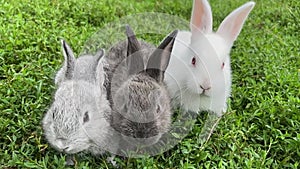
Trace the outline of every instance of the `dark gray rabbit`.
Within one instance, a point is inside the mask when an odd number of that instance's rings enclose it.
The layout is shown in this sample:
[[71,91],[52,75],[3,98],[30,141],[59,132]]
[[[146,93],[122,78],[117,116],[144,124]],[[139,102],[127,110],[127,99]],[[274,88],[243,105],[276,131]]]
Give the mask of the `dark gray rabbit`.
[[[160,139],[163,134],[167,132],[170,126],[172,112],[171,112],[169,95],[163,82],[164,74],[169,62],[170,56],[177,31],[172,32],[159,46],[157,49],[153,46],[143,41],[138,40],[129,26],[126,26],[127,41],[122,42],[117,44],[110,49],[103,59],[104,64],[104,68],[108,74],[108,78],[110,82],[107,88],[109,98],[112,109],[111,125],[121,136],[127,143],[122,145],[128,146],[133,145],[137,146],[139,145],[148,146],[154,144]],[[127,149],[121,146],[120,149]]]
[[48,111],[45,115],[42,122],[45,136],[51,146],[60,151],[68,154],[72,154],[84,151],[89,151],[94,154],[101,154],[105,151],[102,149],[107,147],[110,132],[109,131],[109,122],[105,117],[111,110],[107,97],[106,91],[104,87],[105,76],[102,64],[100,60],[104,54],[104,50],[100,50],[95,56],[89,55],[85,55],[75,59],[73,52],[67,43],[62,40],[61,43],[65,60],[64,64],[55,77],[55,82],[58,88],[55,93],[54,99],[52,104]]

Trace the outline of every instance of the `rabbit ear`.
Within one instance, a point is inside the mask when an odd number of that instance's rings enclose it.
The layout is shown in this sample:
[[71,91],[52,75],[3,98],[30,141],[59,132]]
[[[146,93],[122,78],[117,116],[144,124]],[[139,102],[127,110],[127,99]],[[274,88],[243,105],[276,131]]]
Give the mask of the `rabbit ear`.
[[212,32],[212,13],[211,8],[207,0],[194,0],[192,12],[191,22],[190,23],[190,27],[192,34],[193,34],[199,31],[202,31],[202,33],[207,33]]
[[67,45],[66,41],[62,40],[61,41],[63,52],[63,53],[65,60],[65,75],[66,79],[70,79],[72,78],[75,64],[75,58],[72,50],[68,44]]
[[126,35],[128,40],[127,53],[127,65],[129,69],[129,75],[135,74],[143,70],[144,68],[143,59],[140,53],[139,53],[141,46],[140,48],[140,44],[135,35],[133,31],[130,27],[131,26],[126,25]]
[[224,38],[231,46],[238,36],[241,30],[243,25],[249,14],[253,8],[255,4],[255,2],[249,2],[236,9],[227,16],[223,21],[219,27],[217,31],[217,35],[218,34]]
[[76,60],[74,56],[73,52],[69,45],[63,40],[61,40],[61,44],[64,57],[64,64],[63,66],[57,74],[55,80],[55,84],[57,84],[61,82],[66,79],[70,79],[74,76],[73,75],[75,64],[75,60]]
[[151,55],[149,59],[147,64],[146,73],[151,77],[155,79],[159,82],[163,82],[164,77],[164,73],[168,66],[170,60],[171,54],[173,47],[174,41],[175,43],[175,38],[178,32],[178,30],[175,30],[167,36],[159,46]]
[[101,85],[101,87],[105,85],[104,82],[105,84],[105,73],[104,69],[103,65],[104,66],[102,62],[100,60],[104,54],[104,50],[102,49],[98,51],[97,50],[96,57],[98,57],[96,61],[97,65],[96,66],[96,72],[95,70],[96,74],[95,76],[96,78],[96,82],[100,87]]
[[97,51],[94,57],[96,57],[95,65],[93,65],[94,67],[95,72],[96,82],[97,83],[102,86],[104,83],[105,77],[102,75],[104,74],[103,65],[104,64],[100,63],[100,60],[104,54],[104,50],[102,49],[101,49]]
[[100,49],[96,52],[95,56],[99,58],[98,59],[102,58],[102,56],[103,56],[105,52],[104,49]]

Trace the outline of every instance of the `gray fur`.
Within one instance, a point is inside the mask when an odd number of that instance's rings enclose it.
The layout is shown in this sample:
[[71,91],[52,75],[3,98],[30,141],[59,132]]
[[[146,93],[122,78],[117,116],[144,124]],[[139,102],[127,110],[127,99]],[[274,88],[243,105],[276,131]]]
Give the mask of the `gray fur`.
[[[163,48],[169,51],[158,52],[155,47],[143,41],[137,40],[132,30],[128,26],[126,29],[128,40],[117,44],[110,49],[108,53],[104,56],[103,61],[105,64],[104,68],[108,75],[109,83],[107,87],[108,94],[113,112],[111,118],[111,124],[114,129],[123,136],[123,139],[130,143],[135,144],[132,140],[141,139],[149,145],[155,144],[164,133],[168,131],[171,123],[171,119],[170,98],[163,82],[163,73],[167,67],[175,36],[167,42],[169,43]],[[164,68],[158,72],[160,73],[152,73],[153,68]],[[158,65],[152,65],[149,67],[143,67],[149,63],[158,63]],[[158,59],[158,61],[154,61],[153,59]],[[120,148],[124,150],[124,146]]]
[[65,41],[62,41],[62,46],[65,59],[65,62],[63,66],[58,72],[56,76],[55,81],[58,87],[57,91],[55,92],[54,101],[45,115],[42,122],[44,133],[50,145],[59,151],[64,152],[68,154],[72,154],[83,151],[89,151],[95,154],[101,154],[109,142],[109,122],[106,117],[111,111],[106,95],[106,91],[103,86],[104,85],[105,77],[102,64],[100,60],[104,53],[101,49],[95,56],[89,55],[85,55],[75,59],[74,55],[71,49]]

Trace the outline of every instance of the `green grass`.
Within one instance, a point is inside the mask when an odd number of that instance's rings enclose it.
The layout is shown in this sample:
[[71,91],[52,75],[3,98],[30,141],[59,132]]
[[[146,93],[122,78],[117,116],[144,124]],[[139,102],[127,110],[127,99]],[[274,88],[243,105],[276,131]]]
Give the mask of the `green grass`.
[[[216,130],[207,144],[200,150],[197,140],[201,128],[199,119],[190,134],[179,144],[164,154],[152,157],[139,159],[116,159],[120,168],[296,168],[300,168],[300,73],[299,48],[300,0],[279,0],[275,1],[257,0],[257,4],[251,13],[231,53],[233,76],[233,87],[232,98],[229,113],[222,118]],[[159,2],[154,0],[146,1],[137,0],[128,4],[129,0],[124,1],[98,0],[70,0],[66,1],[50,0],[18,0],[10,1],[0,0],[0,132],[0,168],[64,168],[65,156],[57,152],[49,146],[43,136],[43,132],[41,128],[41,119],[51,103],[52,94],[55,90],[53,76],[60,66],[63,60],[60,47],[59,39],[63,38],[67,40],[76,53],[80,52],[86,40],[99,30],[104,25],[126,15],[144,12],[163,12],[189,20],[192,5],[192,1],[184,1],[180,0]],[[216,28],[224,17],[235,8],[243,4],[247,0],[210,0],[214,17],[214,27]],[[84,155],[78,157],[78,162],[74,168],[108,168],[112,166],[105,162],[105,158]]]

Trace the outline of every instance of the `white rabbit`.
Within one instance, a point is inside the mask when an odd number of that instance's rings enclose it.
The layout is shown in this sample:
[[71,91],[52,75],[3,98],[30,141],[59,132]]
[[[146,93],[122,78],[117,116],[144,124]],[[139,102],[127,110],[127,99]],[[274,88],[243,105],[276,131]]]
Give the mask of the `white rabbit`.
[[109,138],[109,122],[106,118],[107,114],[111,112],[110,106],[106,96],[106,91],[104,87],[105,76],[102,64],[99,60],[103,56],[104,52],[101,49],[95,56],[89,55],[85,55],[75,59],[73,52],[67,43],[62,40],[62,46],[65,62],[62,68],[58,72],[55,79],[55,82],[58,88],[55,94],[53,103],[45,115],[42,122],[45,136],[50,145],[59,151],[69,154],[73,154],[83,151],[88,151],[94,154],[102,154],[110,143]]
[[170,62],[165,74],[165,81],[172,98],[173,102],[177,106],[182,106],[182,108],[188,111],[198,112],[204,110],[213,111],[216,115],[221,116],[227,109],[227,99],[229,98],[231,91],[231,77],[230,58],[229,53],[234,42],[238,36],[247,17],[255,4],[254,2],[248,2],[230,13],[223,21],[216,32],[213,32],[212,27],[212,14],[210,6],[207,0],[194,0],[192,15],[190,23],[191,32],[185,31],[179,31],[174,45]]

